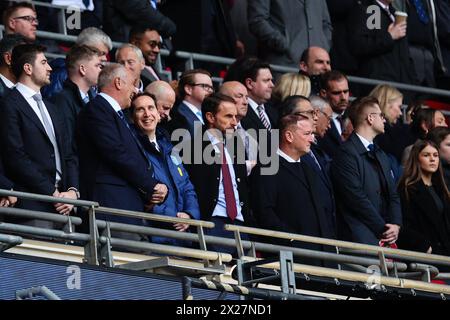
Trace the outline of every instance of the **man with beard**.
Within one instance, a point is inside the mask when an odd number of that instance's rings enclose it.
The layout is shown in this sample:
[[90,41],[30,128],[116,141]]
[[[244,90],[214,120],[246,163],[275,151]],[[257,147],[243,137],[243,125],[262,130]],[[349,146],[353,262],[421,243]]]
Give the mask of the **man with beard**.
[[[200,207],[201,219],[214,222],[215,227],[207,231],[211,235],[230,238],[234,237],[233,233],[223,230],[224,224],[244,225],[251,226],[252,219],[249,207],[249,191],[247,183],[247,173],[245,161],[239,162],[243,157],[239,153],[244,149],[240,145],[240,139],[235,139],[234,131],[237,124],[237,112],[235,103],[232,98],[220,93],[216,93],[206,97],[202,104],[202,108],[205,125],[202,132],[198,132],[193,143],[200,141],[202,145],[202,157],[200,163],[196,162],[195,155],[191,151],[191,162],[185,166],[197,194]],[[235,253],[235,248],[231,249],[227,247],[210,246],[209,249],[224,252]]]
[[30,44],[36,40],[36,33],[37,27],[39,23],[36,12],[34,7],[31,3],[25,2],[18,2],[20,3],[15,3],[5,10],[3,14],[3,23],[5,27],[5,34],[21,34]]
[[347,77],[341,72],[333,70],[322,75],[322,82],[321,97],[327,100],[333,110],[331,124],[331,128],[326,133],[324,137],[319,140],[319,145],[332,159],[335,156],[340,146],[343,142],[342,134],[345,127],[343,121],[344,120],[343,115],[349,104],[349,86]]
[[[49,83],[51,69],[44,54],[45,48],[41,46],[30,44],[15,46],[12,52],[12,70],[18,81],[16,87],[3,100],[1,106],[1,123],[2,155],[7,175],[13,182],[15,186],[15,190],[72,199],[78,199],[78,170],[76,158],[72,150],[67,134],[63,119],[57,108],[48,101],[41,98],[40,89]],[[58,203],[54,204],[21,199],[16,206],[26,209],[58,213],[68,216],[72,210],[72,205]],[[53,222],[38,220],[28,220],[23,223],[35,226],[53,228]]]

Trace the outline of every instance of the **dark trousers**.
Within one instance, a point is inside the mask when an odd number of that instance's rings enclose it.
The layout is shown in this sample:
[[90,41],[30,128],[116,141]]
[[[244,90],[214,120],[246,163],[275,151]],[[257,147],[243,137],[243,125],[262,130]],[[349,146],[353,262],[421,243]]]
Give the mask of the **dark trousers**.
[[[226,231],[224,228],[225,224],[229,224],[241,226],[245,225],[243,221],[235,220],[234,221],[229,218],[221,217],[216,217],[214,216],[209,220],[215,224],[215,228],[206,230],[207,235],[221,237],[225,238],[234,239],[234,232]],[[237,252],[236,247],[223,246],[217,245],[207,245],[207,249],[211,251],[215,251],[227,253],[231,254],[235,257],[237,257]],[[241,240],[250,240],[247,234],[241,234]]]

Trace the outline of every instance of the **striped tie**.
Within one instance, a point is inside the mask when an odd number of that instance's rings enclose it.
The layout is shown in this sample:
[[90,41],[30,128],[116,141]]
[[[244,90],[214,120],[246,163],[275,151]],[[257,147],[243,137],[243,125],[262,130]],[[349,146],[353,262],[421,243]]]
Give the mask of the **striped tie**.
[[260,119],[264,126],[264,127],[270,131],[271,131],[271,126],[264,113],[264,106],[262,105],[258,105],[257,110],[258,110]]

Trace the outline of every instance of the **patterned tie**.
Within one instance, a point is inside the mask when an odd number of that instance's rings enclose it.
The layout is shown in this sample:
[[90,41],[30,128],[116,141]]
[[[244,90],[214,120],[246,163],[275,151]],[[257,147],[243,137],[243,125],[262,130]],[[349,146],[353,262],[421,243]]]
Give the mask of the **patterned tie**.
[[84,105],[88,104],[90,100],[88,95],[87,95],[83,97],[83,101]]
[[428,24],[429,22],[429,18],[426,10],[422,1],[423,0],[413,0],[414,5],[415,5],[418,16],[420,21],[424,24]]
[[57,173],[61,176],[62,174],[61,164],[61,160],[58,146],[55,135],[54,129],[51,123],[44,110],[45,106],[44,106],[41,94],[37,93],[36,94],[31,97],[36,101],[36,102],[42,118],[44,128],[47,135],[53,147],[55,156],[55,161]]
[[262,105],[258,105],[257,109],[259,113],[259,117],[265,128],[271,131],[271,126],[264,113],[264,106]]
[[221,167],[223,179],[223,183],[225,196],[226,210],[228,217],[232,220],[236,219],[237,214],[236,199],[234,193],[232,181],[231,176],[228,165],[223,143],[220,143],[222,159]]

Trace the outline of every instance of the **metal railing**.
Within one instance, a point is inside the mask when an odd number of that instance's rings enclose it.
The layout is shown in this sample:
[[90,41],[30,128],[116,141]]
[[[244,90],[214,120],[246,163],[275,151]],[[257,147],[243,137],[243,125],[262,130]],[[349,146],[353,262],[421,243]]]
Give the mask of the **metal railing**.
[[[450,257],[366,245],[337,240],[320,238],[227,224],[224,229],[235,233],[235,239],[228,239],[204,235],[203,228],[215,227],[212,222],[186,219],[101,207],[95,202],[60,198],[6,190],[0,190],[0,196],[14,196],[39,201],[68,203],[89,209],[89,218],[90,234],[77,233],[72,229],[64,231],[0,222],[0,232],[16,233],[33,237],[39,236],[66,241],[75,241],[85,247],[85,262],[93,264],[105,264],[114,267],[111,249],[115,247],[128,250],[141,250],[147,252],[203,260],[206,268],[212,269],[232,261],[231,255],[220,252],[206,250],[208,244],[235,247],[241,260],[245,256],[244,249],[255,259],[256,251],[272,254],[287,250],[297,257],[335,262],[347,266],[354,266],[356,271],[350,271],[295,264],[294,271],[318,276],[357,281],[368,281],[371,275],[367,273],[368,266],[378,266],[381,271],[379,278],[382,284],[389,286],[420,289],[449,294],[450,287],[431,285],[430,281],[435,278],[447,279],[444,274],[440,274],[435,265],[450,265]],[[105,221],[96,219],[97,213],[169,223],[187,223],[197,228],[197,234]],[[196,242],[200,244],[200,249],[185,248],[178,246],[135,241],[111,237],[111,230],[142,234],[153,235]],[[260,242],[241,240],[241,233],[320,244],[336,248],[336,253],[310,250],[276,245]],[[46,220],[76,226],[82,223],[80,218],[13,208],[0,207],[0,215]],[[261,264],[270,269],[279,269],[281,264],[267,262]],[[377,260],[369,256],[377,256]],[[441,287],[442,291],[434,291]],[[409,265],[404,261],[410,261]]]

